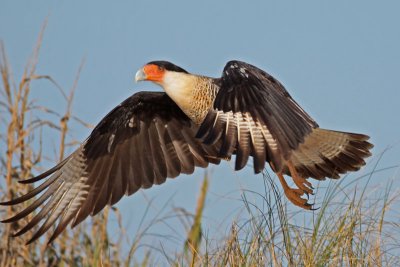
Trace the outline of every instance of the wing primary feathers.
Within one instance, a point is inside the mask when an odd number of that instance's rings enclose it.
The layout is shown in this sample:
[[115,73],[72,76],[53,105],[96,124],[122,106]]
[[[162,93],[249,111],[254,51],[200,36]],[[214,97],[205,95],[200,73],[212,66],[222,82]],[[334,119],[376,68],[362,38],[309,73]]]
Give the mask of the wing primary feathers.
[[68,157],[66,158],[54,167],[43,173],[35,177],[29,179],[18,181],[19,183],[24,184],[29,184],[34,183],[43,179],[44,178],[45,178],[52,174],[64,166],[64,164],[68,161],[70,157]]
[[123,162],[125,161],[124,157],[130,157],[129,156],[129,155],[124,154],[123,151],[119,151],[120,155],[124,155],[125,156],[123,157],[119,157],[117,162],[113,165],[111,172],[114,176],[115,177],[108,180],[111,181],[112,185],[110,185],[110,195],[107,204],[111,206],[113,205],[120,200],[125,193],[126,191],[127,183],[127,179],[128,177],[123,175],[123,168],[124,170]]
[[181,132],[181,130],[178,124],[175,120],[171,120],[171,127],[168,127],[168,132],[171,137],[175,150],[180,162],[181,162],[181,173],[193,173],[194,169],[194,161],[191,153],[190,152],[189,148]]
[[243,118],[241,113],[240,113],[236,116],[241,118],[238,121],[238,141],[236,147],[237,154],[236,159],[235,166],[235,170],[241,170],[246,164],[250,155],[250,135],[249,137],[247,126],[246,128],[247,123],[244,118]]
[[[54,210],[54,208],[57,204],[57,201],[61,199],[62,195],[63,194],[55,194],[35,216],[29,222],[29,223],[16,233],[15,232],[14,236],[19,236],[33,228],[35,226],[42,220],[47,217],[47,222]],[[41,227],[27,243],[28,244],[32,242],[39,237],[37,234],[40,229],[43,229],[43,224]]]
[[99,189],[99,184],[103,178],[102,173],[104,167],[107,161],[107,157],[103,156],[96,160],[92,159],[88,160],[87,165],[91,167],[87,170],[88,174],[88,178],[86,184],[88,188],[90,184],[90,190],[89,190],[84,202],[78,209],[71,226],[72,228],[78,224],[86,218],[91,212],[93,206],[92,206],[98,193]]
[[0,221],[3,223],[15,222],[16,221],[28,215],[32,212],[38,207],[52,195],[55,187],[59,186],[60,182],[58,182],[58,183],[43,194],[31,204],[23,210],[19,212],[15,215],[13,217]]
[[230,157],[234,151],[234,149],[238,140],[238,132],[239,130],[236,123],[235,114],[231,112],[225,114],[226,118],[226,122],[225,129],[223,136],[221,137],[223,141],[219,152],[219,156],[223,158],[228,157]]
[[194,136],[196,132],[191,128],[184,128],[186,129],[182,129],[182,133],[183,137],[188,145],[188,147],[191,152],[193,156],[194,163],[195,165],[200,167],[205,168],[208,166],[208,162],[206,158],[207,153],[206,152],[199,143],[194,142],[192,138],[192,136]]
[[89,214],[93,216],[98,213],[99,210],[101,210],[99,203],[101,199],[105,197],[103,192],[106,192],[108,185],[108,180],[105,179],[105,177],[109,177],[111,167],[113,163],[114,157],[109,156],[105,156],[104,163],[100,167],[99,175],[97,177],[93,177],[95,180],[90,192],[87,198],[80,211],[84,211],[84,217],[86,218]]
[[132,165],[133,169],[133,177],[134,183],[139,189],[142,185],[142,180],[144,176],[145,176],[143,166],[142,168],[143,163],[143,159],[141,153],[141,149],[139,148],[140,144],[138,139],[136,138],[132,140],[131,151],[131,153],[136,162]]
[[175,148],[174,147],[172,143],[171,137],[169,135],[168,131],[164,125],[158,122],[159,123],[156,123],[157,130],[159,134],[159,138],[161,146],[161,148],[163,152],[165,160],[166,160],[167,172],[168,177],[174,178],[175,177],[179,174],[181,169],[179,159],[176,154]]
[[253,148],[255,152],[253,157],[254,167],[255,173],[259,173],[263,171],[265,166],[266,158],[266,149],[267,143],[266,143],[263,135],[260,126],[259,126],[255,128],[254,132],[255,138],[254,137],[255,143],[253,144]]
[[117,166],[119,158],[119,157],[123,155],[115,154],[117,155],[112,156],[102,173],[105,177],[108,177],[108,179],[101,179],[101,186],[96,196],[94,202],[90,204],[93,206],[91,213],[92,216],[96,215],[99,212],[109,203],[109,198],[110,200],[113,184],[114,184],[116,179],[115,175],[116,171],[115,167]]
[[213,126],[209,127],[208,134],[204,139],[203,142],[204,144],[209,145],[215,144],[216,141],[219,140],[222,135],[224,131],[223,120],[224,119],[220,117],[222,113],[222,111],[216,111],[214,117],[214,121],[212,122]]
[[154,123],[150,125],[149,130],[149,136],[150,144],[153,155],[153,163],[155,175],[155,179],[154,180],[155,184],[160,184],[165,180],[164,177],[167,177],[167,168],[165,162],[164,154],[162,153],[162,149],[160,149],[161,144],[158,137],[158,133],[156,127]]
[[195,137],[199,139],[204,140],[205,137],[213,126],[214,126],[214,122],[216,121],[217,112],[213,111],[215,110],[210,110],[207,114],[205,118],[199,128],[197,132]]
[[141,180],[142,181],[141,186],[143,188],[150,188],[154,183],[154,168],[152,165],[153,159],[152,161],[153,154],[148,137],[148,124],[144,122],[140,122],[142,129],[146,129],[140,133],[138,141],[138,148],[140,152],[140,156],[142,161],[143,176]]
[[4,205],[6,206],[19,204],[28,200],[40,193],[47,188],[53,183],[54,183],[61,174],[62,173],[55,173],[57,174],[53,174],[50,178],[40,185],[26,194],[9,201],[1,202],[0,205]]

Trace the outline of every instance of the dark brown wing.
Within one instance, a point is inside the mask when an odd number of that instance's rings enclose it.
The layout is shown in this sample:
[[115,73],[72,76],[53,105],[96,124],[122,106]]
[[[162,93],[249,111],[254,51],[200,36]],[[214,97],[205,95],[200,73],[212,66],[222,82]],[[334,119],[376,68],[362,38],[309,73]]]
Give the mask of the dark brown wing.
[[283,167],[283,162],[288,159],[291,153],[298,145],[304,141],[304,137],[310,133],[313,128],[318,127],[317,123],[292,99],[281,83],[265,72],[252,65],[238,61],[229,61],[224,69],[222,77],[215,82],[221,86],[214,102],[214,108],[210,110],[202,124],[197,135],[208,144],[213,144],[219,140],[223,142],[218,156],[227,157],[236,152],[237,157],[235,166],[236,170],[242,169],[247,162],[249,156],[253,156],[255,173],[262,172],[266,161],[270,162],[272,168],[276,171],[281,171]]
[[49,243],[60,234],[72,220],[72,228],[90,215],[95,215],[107,205],[112,205],[119,201],[123,195],[131,195],[141,188],[148,188],[155,184],[164,183],[167,177],[173,178],[181,173],[192,174],[195,166],[207,167],[209,162],[218,164],[220,160],[214,160],[218,150],[213,146],[204,145],[194,137],[198,129],[190,120],[165,93],[157,92],[140,92],[127,99],[114,109],[98,124],[89,137],[81,146],[66,159],[50,170],[34,178],[21,182],[32,183],[48,177],[46,181],[25,195],[1,204],[6,205],[15,205],[29,200],[43,192],[32,204],[11,218],[2,222],[15,222],[25,217],[36,209],[40,207],[39,212],[22,228],[15,235],[21,235],[36,226],[44,219],[44,222],[27,243],[34,241],[47,231],[51,226],[57,224],[55,231],[49,240]]

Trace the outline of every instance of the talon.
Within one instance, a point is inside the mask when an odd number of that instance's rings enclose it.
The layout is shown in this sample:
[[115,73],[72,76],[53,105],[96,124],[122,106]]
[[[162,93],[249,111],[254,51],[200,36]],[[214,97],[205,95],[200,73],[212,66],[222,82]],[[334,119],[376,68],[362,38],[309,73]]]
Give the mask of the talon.
[[[277,174],[282,185],[284,190],[284,192],[289,201],[290,201],[295,205],[304,209],[310,210],[314,210],[312,208],[314,204],[315,203],[311,204],[308,203],[309,197],[309,195],[307,191],[299,188],[290,188],[287,184],[282,174],[283,173],[277,173]],[[308,199],[301,198],[302,194],[306,194],[307,198]]]
[[313,189],[311,182],[307,181],[306,179],[301,177],[297,172],[294,166],[291,161],[288,161],[287,164],[288,167],[292,178],[298,188],[302,189],[304,192],[305,193],[312,194],[313,196]]
[[306,185],[308,185],[310,189],[314,190],[315,189],[312,185],[311,182],[310,182],[306,180],[306,181],[308,184]]
[[296,195],[301,196],[305,193],[304,192],[302,189],[295,189],[289,188],[289,190],[296,194]]
[[312,182],[310,182],[307,180],[305,178],[303,183],[305,183],[310,189],[314,189],[314,188],[311,183]]
[[306,208],[306,209],[311,210],[313,210],[312,206],[314,205],[312,204],[307,203],[305,204]]

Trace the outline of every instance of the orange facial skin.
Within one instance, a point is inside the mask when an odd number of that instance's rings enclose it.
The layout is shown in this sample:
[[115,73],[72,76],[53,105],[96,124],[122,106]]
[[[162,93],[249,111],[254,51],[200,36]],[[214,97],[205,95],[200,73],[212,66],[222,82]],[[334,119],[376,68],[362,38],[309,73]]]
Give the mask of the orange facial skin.
[[152,64],[148,64],[143,67],[143,72],[144,72],[146,76],[146,80],[156,82],[162,82],[165,71],[165,69],[159,66]]

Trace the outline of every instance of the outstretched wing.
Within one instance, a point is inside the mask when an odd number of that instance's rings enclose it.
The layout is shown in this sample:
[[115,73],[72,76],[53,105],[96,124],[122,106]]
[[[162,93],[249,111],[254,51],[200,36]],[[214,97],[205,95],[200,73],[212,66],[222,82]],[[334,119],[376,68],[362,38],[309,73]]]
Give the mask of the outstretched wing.
[[207,167],[209,162],[218,164],[216,157],[218,150],[213,146],[203,144],[194,137],[198,129],[170,98],[165,93],[157,92],[143,92],[135,94],[127,99],[114,109],[98,124],[89,137],[80,147],[67,158],[50,170],[34,178],[21,182],[32,183],[49,177],[47,180],[27,194],[0,204],[5,205],[15,205],[29,200],[43,192],[32,204],[12,217],[2,222],[15,222],[25,217],[40,207],[39,212],[22,228],[15,235],[21,235],[34,227],[44,220],[44,222],[27,243],[34,241],[47,231],[51,226],[58,224],[49,242],[55,239],[72,220],[72,227],[78,224],[89,215],[95,215],[107,205],[112,205],[119,201],[123,195],[131,195],[141,188],[148,188],[155,184],[164,183],[167,177],[173,178],[181,173],[192,174],[195,166]]
[[253,156],[255,173],[262,171],[267,160],[270,164],[274,171],[282,171],[284,160],[288,159],[292,151],[296,149],[313,128],[318,127],[317,123],[294,101],[281,83],[264,71],[244,62],[236,61],[231,61],[224,67],[222,78],[216,81],[220,87],[212,108],[208,113],[199,130],[197,137],[201,138],[207,145],[222,141],[219,157],[228,157],[233,154],[237,154],[235,165],[236,170],[242,169],[247,162],[249,155]]

